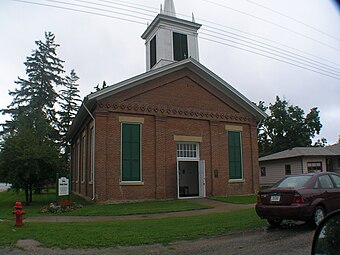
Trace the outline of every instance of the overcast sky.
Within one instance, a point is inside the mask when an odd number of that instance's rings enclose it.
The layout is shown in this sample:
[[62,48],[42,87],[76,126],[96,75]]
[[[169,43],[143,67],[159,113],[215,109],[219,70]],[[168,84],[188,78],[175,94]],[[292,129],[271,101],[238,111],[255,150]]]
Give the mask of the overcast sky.
[[[335,143],[340,133],[340,13],[333,1],[329,0],[182,0],[174,0],[178,17],[190,20],[192,11],[197,22],[203,25],[199,34],[200,62],[222,78],[254,102],[264,101],[268,104],[274,102],[277,95],[288,100],[290,104],[299,105],[306,113],[313,107],[319,107],[323,127],[320,137],[325,137],[330,145]],[[163,0],[129,0],[123,1],[105,0],[59,0],[29,0],[25,1],[0,0],[0,83],[1,93],[0,108],[6,108],[13,99],[8,95],[8,90],[15,90],[17,77],[26,78],[24,62],[35,47],[34,40],[44,40],[44,31],[52,31],[56,36],[56,42],[61,45],[58,50],[58,56],[65,61],[65,70],[69,73],[73,68],[80,78],[79,82],[82,98],[95,89],[93,87],[104,80],[110,85],[145,72],[145,45],[140,36],[158,13]],[[32,3],[57,6],[61,8],[43,6]],[[4,121],[6,117],[0,116],[0,122]],[[83,10],[78,12],[69,9]],[[127,6],[133,4],[135,8]]]

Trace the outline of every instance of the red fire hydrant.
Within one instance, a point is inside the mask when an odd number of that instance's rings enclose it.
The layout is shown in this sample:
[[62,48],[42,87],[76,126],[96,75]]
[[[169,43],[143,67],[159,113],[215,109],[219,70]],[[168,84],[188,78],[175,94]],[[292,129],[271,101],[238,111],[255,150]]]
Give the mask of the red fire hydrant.
[[22,205],[21,201],[18,200],[15,204],[14,208],[17,210],[11,211],[13,212],[11,213],[16,215],[16,222],[15,226],[19,226],[17,227],[23,226],[22,217],[23,213],[24,214],[26,213],[21,209],[23,208]]

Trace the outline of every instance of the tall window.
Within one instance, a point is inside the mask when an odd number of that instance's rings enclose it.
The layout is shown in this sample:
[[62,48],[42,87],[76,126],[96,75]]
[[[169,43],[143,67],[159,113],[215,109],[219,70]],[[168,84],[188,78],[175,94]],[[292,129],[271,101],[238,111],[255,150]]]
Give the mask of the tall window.
[[81,145],[82,143],[82,150],[81,148],[82,152],[82,179],[81,177],[82,182],[85,182],[86,172],[86,163],[87,159],[86,154],[86,135],[87,134],[83,133],[82,138]]
[[285,164],[285,175],[291,175],[291,165],[287,164],[286,166]]
[[241,132],[237,131],[228,131],[228,140],[229,160],[229,178],[239,180],[243,178],[242,167],[242,155],[241,136]]
[[122,181],[141,181],[141,125],[139,124],[122,123]]
[[156,36],[154,36],[154,37],[150,42],[150,68],[151,68],[155,65],[157,60],[156,49],[157,49],[156,44]]
[[89,147],[90,153],[89,157],[90,165],[90,171],[89,182],[93,182],[94,165],[94,159],[93,161],[94,153],[94,135],[94,127],[91,127],[89,135]]
[[80,157],[81,159],[80,154],[80,142],[78,138],[76,145],[76,158],[77,156],[76,162],[77,160],[76,165],[76,182],[78,182],[80,178]]
[[187,35],[173,32],[173,46],[174,56],[174,60],[179,61],[188,58],[188,48],[187,39]]

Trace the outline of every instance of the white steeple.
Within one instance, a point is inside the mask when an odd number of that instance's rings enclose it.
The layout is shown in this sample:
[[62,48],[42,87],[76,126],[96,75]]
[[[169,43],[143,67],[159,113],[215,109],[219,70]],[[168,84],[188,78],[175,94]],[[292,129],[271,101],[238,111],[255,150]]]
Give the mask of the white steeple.
[[176,17],[176,13],[175,6],[173,0],[165,0],[164,3],[164,14],[169,16]]
[[173,0],[164,0],[164,10],[161,4],[160,13],[147,28],[141,37],[145,40],[146,50],[146,69],[147,71],[179,61],[189,58],[192,58],[199,61],[198,39],[198,34],[197,32],[202,25],[195,23],[194,15],[190,21],[177,18]]

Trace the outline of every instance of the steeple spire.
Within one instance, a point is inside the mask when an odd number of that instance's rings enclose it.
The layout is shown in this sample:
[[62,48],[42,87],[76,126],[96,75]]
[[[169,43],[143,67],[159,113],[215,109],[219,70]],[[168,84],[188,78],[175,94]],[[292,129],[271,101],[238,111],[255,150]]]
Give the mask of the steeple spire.
[[176,17],[176,13],[175,6],[173,0],[165,0],[164,3],[164,14],[169,16]]

